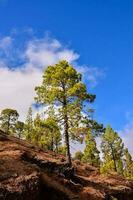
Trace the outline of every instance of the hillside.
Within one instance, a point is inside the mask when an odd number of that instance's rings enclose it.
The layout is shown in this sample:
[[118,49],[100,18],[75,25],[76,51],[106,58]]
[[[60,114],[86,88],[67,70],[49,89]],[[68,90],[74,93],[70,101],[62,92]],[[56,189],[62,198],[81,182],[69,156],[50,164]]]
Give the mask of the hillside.
[[[63,155],[58,155],[52,152],[45,151],[24,141],[23,141],[11,136],[7,136],[1,132],[0,137],[0,200],[30,200],[44,199],[49,200],[102,200],[104,199],[109,200],[113,199],[124,200],[133,200],[133,182],[126,180],[121,177],[114,175],[107,177],[100,175],[97,169],[89,165],[84,164],[77,161],[73,161],[74,168],[70,169],[68,168]],[[73,176],[73,170],[75,174]]]

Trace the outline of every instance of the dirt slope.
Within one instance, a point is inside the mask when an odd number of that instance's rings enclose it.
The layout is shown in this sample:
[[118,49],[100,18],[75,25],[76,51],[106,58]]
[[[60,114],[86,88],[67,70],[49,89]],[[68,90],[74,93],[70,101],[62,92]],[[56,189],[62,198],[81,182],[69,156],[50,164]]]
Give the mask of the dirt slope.
[[[100,176],[98,170],[94,167],[77,162],[73,162],[74,168],[70,169],[67,166],[65,159],[62,155],[57,155],[51,152],[46,152],[28,143],[13,137],[0,134],[0,200],[66,200],[104,200],[102,199],[111,200],[133,200],[133,182],[124,179],[115,175],[114,176],[106,177]],[[73,177],[73,170],[76,173]]]

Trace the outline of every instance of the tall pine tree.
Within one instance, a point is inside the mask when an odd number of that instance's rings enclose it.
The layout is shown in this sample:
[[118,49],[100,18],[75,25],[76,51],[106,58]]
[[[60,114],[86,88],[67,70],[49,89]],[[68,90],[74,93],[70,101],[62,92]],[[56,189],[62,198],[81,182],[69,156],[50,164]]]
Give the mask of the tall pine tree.
[[65,61],[60,61],[60,62],[53,66],[48,66],[43,75],[43,81],[41,86],[35,88],[36,92],[36,96],[35,100],[39,103],[46,105],[56,104],[59,108],[58,110],[60,115],[60,119],[64,128],[64,133],[66,148],[67,156],[67,160],[70,166],[71,166],[71,162],[70,147],[69,142],[70,144],[70,131],[69,131],[72,125],[73,127],[73,121],[74,123],[75,119],[77,124],[77,121],[74,116],[81,114],[83,104],[86,100],[86,103],[94,101],[95,97],[95,95],[88,94],[87,91],[86,86],[82,83],[81,76],[74,68]]

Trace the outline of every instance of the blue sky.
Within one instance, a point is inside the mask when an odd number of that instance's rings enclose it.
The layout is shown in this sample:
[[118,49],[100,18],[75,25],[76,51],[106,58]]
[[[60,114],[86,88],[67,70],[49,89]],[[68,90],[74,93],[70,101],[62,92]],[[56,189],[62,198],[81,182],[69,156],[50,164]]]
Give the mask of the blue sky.
[[[129,133],[129,129],[132,130],[133,114],[133,87],[133,55],[133,2],[130,0],[83,0],[52,0],[25,0],[21,1],[15,0],[0,0],[0,53],[1,65],[0,69],[3,74],[3,80],[5,76],[10,81],[5,85],[0,83],[1,87],[7,89],[10,84],[10,89],[16,92],[13,82],[17,76],[25,82],[21,83],[19,89],[27,86],[29,78],[36,84],[40,81],[34,82],[35,79],[39,79],[40,75],[39,71],[35,68],[31,73],[30,69],[31,65],[37,64],[38,68],[44,61],[44,65],[49,64],[49,63],[42,59],[43,53],[47,57],[56,61],[64,56],[74,63],[85,72],[85,80],[91,80],[91,84],[90,91],[96,94],[97,98],[94,106],[96,109],[95,117],[101,122],[105,124],[110,123],[114,129],[122,131],[122,136],[124,129],[127,134]],[[2,98],[1,104],[1,108],[9,104],[8,103],[4,104],[5,100],[4,98],[9,96],[11,92],[7,91],[1,94]],[[26,70],[24,79],[21,77],[22,73],[18,69],[26,66]],[[25,95],[25,101],[29,102],[27,95],[31,93],[28,90]],[[12,67],[16,67],[18,71],[13,74],[11,70]],[[41,58],[41,63],[38,64],[38,59]],[[34,86],[30,84],[29,90]],[[22,110],[22,106],[18,106],[20,110]],[[56,47],[52,44],[56,42]],[[39,50],[39,54],[34,54]],[[20,92],[20,98],[23,93]],[[90,78],[89,72],[92,74]],[[133,135],[131,132],[130,137]],[[13,97],[10,102],[13,101]],[[42,46],[41,44],[46,44]],[[28,75],[26,74],[28,70]]]

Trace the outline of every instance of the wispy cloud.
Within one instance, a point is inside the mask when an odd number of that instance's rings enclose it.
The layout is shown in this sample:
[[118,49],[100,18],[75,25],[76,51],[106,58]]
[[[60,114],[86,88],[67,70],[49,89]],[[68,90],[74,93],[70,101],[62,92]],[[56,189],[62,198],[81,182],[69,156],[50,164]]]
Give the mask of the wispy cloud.
[[32,40],[27,43],[27,47],[25,53],[26,58],[29,64],[33,67],[38,67],[42,68],[43,66],[47,66],[53,64],[54,64],[60,60],[65,59],[69,62],[71,63],[75,61],[79,58],[79,55],[72,50],[64,47],[57,39],[50,38],[48,37],[43,37],[45,38],[37,39],[37,38]]
[[12,45],[12,38],[9,36],[5,37],[0,39],[0,49],[4,51],[6,51],[10,49]]
[[95,67],[89,66],[89,67],[84,65],[82,66],[80,66],[77,68],[79,72],[83,74],[84,81],[85,80],[89,81],[90,86],[89,84],[89,86],[93,88],[98,84],[100,80],[104,78],[106,74],[105,69],[94,66]]

